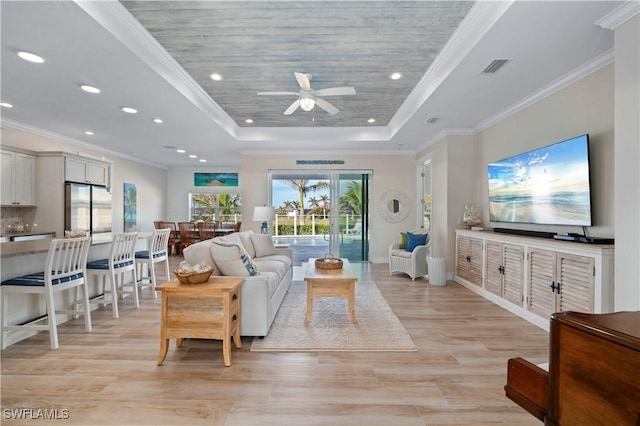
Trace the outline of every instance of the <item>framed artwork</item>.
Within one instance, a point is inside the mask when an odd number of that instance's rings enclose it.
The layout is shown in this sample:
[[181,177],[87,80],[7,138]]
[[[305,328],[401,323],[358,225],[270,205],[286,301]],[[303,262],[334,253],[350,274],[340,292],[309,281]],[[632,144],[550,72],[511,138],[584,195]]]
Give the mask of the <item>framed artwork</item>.
[[124,232],[132,232],[137,230],[137,192],[136,185],[131,183],[124,183],[123,201],[124,209]]
[[194,175],[194,186],[199,187],[238,187],[238,173],[225,172],[223,173],[216,172],[206,173],[200,173],[196,172]]

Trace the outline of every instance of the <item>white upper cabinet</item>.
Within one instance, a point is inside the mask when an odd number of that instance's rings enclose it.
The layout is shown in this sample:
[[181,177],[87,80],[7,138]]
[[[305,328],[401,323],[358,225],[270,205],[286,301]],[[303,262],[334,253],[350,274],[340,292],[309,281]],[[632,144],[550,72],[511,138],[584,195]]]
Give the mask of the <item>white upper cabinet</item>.
[[109,164],[89,159],[70,157],[65,157],[65,180],[67,181],[91,184],[95,185],[110,186],[109,181],[110,177],[109,168]]
[[34,206],[36,198],[35,188],[36,166],[36,156],[21,152],[1,149],[1,177],[2,181],[1,186],[1,204],[4,206]]

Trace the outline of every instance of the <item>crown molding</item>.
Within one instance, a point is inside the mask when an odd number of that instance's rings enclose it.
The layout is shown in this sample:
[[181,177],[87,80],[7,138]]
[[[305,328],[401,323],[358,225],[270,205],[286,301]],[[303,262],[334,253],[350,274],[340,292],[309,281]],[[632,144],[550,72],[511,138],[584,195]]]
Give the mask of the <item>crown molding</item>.
[[231,118],[181,66],[148,32],[119,1],[74,0],[77,5],[134,53],[204,113],[208,117],[233,137],[237,137],[239,127]]
[[65,143],[82,148],[106,154],[112,157],[120,158],[142,164],[162,169],[167,169],[166,166],[157,164],[152,162],[125,154],[105,149],[95,145],[71,138],[24,123],[16,121],[10,119],[2,118],[2,127],[11,128],[31,133],[49,139]]
[[250,155],[298,157],[325,156],[340,159],[344,157],[351,157],[355,156],[360,157],[364,155],[383,155],[406,156],[414,157],[416,153],[412,150],[365,150],[352,150],[342,151],[328,150],[306,151],[297,152],[293,153],[289,150],[242,150],[239,155]]
[[627,1],[606,15],[594,24],[608,30],[614,30],[629,19],[639,14],[640,12],[640,1],[636,0],[631,1]]
[[450,39],[411,93],[387,125],[392,138],[410,118],[417,112],[421,105],[425,102],[495,24],[509,8],[513,4],[513,0],[507,1],[482,1],[476,2]]
[[317,141],[326,142],[327,140],[356,141],[390,141],[390,135],[387,127],[376,126],[374,127],[338,127],[330,128],[324,127],[320,128],[304,127],[271,128],[267,127],[245,127],[239,128],[236,136],[237,142],[266,142],[270,141],[285,142],[298,141],[302,140],[307,141]]
[[547,85],[537,92],[497,114],[493,116],[481,123],[474,129],[474,134],[488,128],[551,95],[559,91],[614,62],[614,50],[610,49],[587,63]]

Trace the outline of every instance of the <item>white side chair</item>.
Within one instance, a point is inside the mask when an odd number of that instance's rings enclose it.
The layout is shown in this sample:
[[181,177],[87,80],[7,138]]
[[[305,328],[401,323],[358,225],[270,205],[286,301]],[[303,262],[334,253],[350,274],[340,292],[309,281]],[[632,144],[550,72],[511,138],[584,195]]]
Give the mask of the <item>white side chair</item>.
[[[117,233],[113,235],[109,258],[91,261],[87,263],[87,273],[97,279],[103,278],[98,283],[103,293],[103,306],[110,302],[112,305],[114,319],[119,317],[118,306],[118,292],[126,283],[126,274],[130,272],[134,296],[135,306],[139,307],[137,283],[135,263],[135,247],[137,239],[137,232],[132,232],[128,233]],[[107,290],[105,282],[109,280],[109,286]],[[106,300],[109,293],[111,297],[111,301]]]
[[428,271],[428,264],[427,259],[431,245],[431,241],[429,237],[425,245],[418,245],[413,251],[409,252],[404,249],[399,248],[399,243],[391,244],[389,248],[389,265],[390,275],[396,272],[401,272],[410,276],[413,281],[418,277],[427,275]]
[[[24,329],[49,330],[51,349],[59,348],[57,328],[56,314],[73,314],[75,318],[80,314],[84,315],[85,329],[89,333],[92,329],[87,282],[86,264],[90,243],[90,236],[80,238],[52,239],[43,272],[31,274],[6,280],[1,283],[2,305],[2,349],[6,349],[8,331]],[[45,296],[46,316],[47,324],[38,324],[40,320],[22,325],[8,325],[8,317],[9,297],[13,294],[39,294]],[[75,303],[70,309],[56,309],[55,294],[71,288],[76,288]],[[79,291],[83,293],[79,300]]]
[[149,238],[147,242],[147,250],[135,252],[135,259],[137,270],[138,284],[139,288],[146,287],[152,287],[154,296],[157,298],[157,292],[154,291],[157,284],[157,278],[155,268],[156,263],[164,262],[165,276],[166,281],[170,281],[167,246],[171,231],[170,227],[165,229],[156,229]]

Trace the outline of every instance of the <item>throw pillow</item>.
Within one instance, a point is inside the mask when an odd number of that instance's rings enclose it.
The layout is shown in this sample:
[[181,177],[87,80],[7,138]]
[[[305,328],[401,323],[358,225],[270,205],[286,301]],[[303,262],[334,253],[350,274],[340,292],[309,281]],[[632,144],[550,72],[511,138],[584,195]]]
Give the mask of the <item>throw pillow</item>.
[[255,249],[256,257],[262,257],[276,254],[276,250],[271,236],[266,234],[251,234],[251,241]]
[[258,271],[257,266],[250,257],[242,245],[213,239],[211,246],[211,252],[217,266],[223,276],[253,276],[258,275]]
[[423,245],[427,244],[428,233],[418,235],[408,232],[407,235],[407,246],[406,251],[411,252],[417,247]]
[[405,232],[401,232],[401,241],[399,245],[399,249],[406,249],[407,247],[407,233]]

